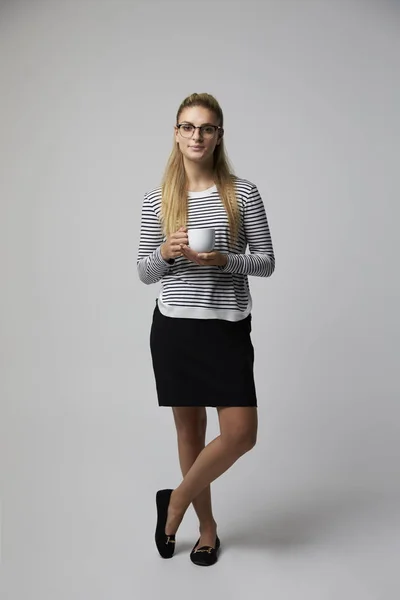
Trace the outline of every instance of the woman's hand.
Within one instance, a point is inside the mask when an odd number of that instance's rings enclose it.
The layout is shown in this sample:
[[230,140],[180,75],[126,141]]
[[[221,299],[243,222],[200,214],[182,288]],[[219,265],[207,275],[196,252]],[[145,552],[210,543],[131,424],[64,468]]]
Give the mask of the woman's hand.
[[167,261],[178,257],[182,255],[181,245],[189,243],[188,242],[187,228],[181,227],[178,231],[170,235],[164,243],[162,244],[160,249],[163,259]]
[[222,253],[218,251],[214,251],[206,253],[198,253],[194,251],[186,244],[182,244],[181,249],[182,255],[191,261],[202,266],[225,266],[227,263],[227,255]]

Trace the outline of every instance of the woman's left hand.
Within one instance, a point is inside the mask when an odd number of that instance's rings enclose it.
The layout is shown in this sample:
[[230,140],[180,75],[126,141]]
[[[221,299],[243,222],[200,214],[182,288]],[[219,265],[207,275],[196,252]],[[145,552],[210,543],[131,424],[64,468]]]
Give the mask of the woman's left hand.
[[185,245],[181,245],[182,256],[183,255],[189,260],[202,266],[225,266],[227,263],[227,255],[222,253],[218,251],[214,251],[206,253],[198,253],[192,250],[189,246]]

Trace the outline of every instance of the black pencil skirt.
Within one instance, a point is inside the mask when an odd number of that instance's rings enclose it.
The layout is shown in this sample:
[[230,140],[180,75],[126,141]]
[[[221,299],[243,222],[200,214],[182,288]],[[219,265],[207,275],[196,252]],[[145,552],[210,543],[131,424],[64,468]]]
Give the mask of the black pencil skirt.
[[156,303],[150,334],[150,346],[159,406],[208,406],[212,407],[231,406],[257,406],[256,390],[254,380],[254,350],[251,339],[251,314],[243,320],[236,322],[218,319],[198,319],[167,317],[162,314]]

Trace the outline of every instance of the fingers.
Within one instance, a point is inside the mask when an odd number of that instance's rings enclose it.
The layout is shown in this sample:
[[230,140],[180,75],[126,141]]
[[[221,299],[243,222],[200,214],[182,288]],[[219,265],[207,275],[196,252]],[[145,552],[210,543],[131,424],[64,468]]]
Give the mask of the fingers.
[[168,249],[168,256],[174,259],[178,257],[182,256],[182,251],[181,246],[188,244],[187,228],[181,227],[179,231],[171,234],[166,241],[166,246]]
[[215,259],[216,258],[216,254],[215,252],[211,252],[209,253],[202,253],[198,254],[198,257],[203,260],[206,261],[211,261]]
[[198,264],[200,264],[199,258],[197,253],[190,249],[190,247],[186,245],[182,245],[181,248],[182,254],[189,260]]
[[171,242],[175,243],[176,242],[182,243],[183,244],[187,244],[188,242],[188,237],[187,233],[183,232],[177,232],[171,235]]
[[201,265],[213,265],[217,259],[217,254],[215,251],[207,253],[198,253],[192,250],[188,245],[187,236],[181,237],[176,233],[171,236],[169,246],[170,254],[172,258],[176,258],[180,256],[183,256],[192,262]]
[[172,244],[170,248],[171,253],[175,259],[176,258],[182,255],[182,249],[180,244]]

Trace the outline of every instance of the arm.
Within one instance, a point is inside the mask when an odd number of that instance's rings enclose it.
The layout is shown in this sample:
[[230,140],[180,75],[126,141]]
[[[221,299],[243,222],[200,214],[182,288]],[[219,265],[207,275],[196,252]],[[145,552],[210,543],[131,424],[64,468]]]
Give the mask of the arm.
[[227,264],[223,267],[219,268],[224,272],[234,273],[265,277],[271,276],[275,268],[275,257],[267,218],[264,205],[256,185],[250,191],[244,210],[244,233],[249,246],[250,254],[245,254],[227,253]]
[[140,280],[146,284],[151,284],[160,281],[168,272],[174,261],[168,262],[164,260],[161,254],[161,246],[163,242],[163,235],[160,222],[146,195],[145,195],[142,208],[140,238],[137,262],[137,267]]

